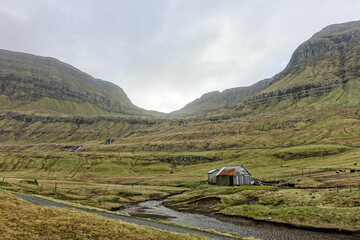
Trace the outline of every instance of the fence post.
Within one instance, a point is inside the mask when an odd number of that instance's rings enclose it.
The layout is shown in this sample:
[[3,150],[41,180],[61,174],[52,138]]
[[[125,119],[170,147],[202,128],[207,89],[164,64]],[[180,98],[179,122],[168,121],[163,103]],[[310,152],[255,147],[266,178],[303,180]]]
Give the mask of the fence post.
[[57,183],[55,183],[54,189],[55,193],[57,189]]

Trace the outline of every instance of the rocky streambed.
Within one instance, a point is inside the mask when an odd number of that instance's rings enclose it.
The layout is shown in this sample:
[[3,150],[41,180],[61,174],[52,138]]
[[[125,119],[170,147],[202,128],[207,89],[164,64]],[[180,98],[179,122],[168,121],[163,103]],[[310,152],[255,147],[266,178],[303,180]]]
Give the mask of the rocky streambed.
[[360,234],[357,233],[353,234],[341,233],[334,231],[326,231],[302,229],[275,223],[261,222],[239,217],[233,217],[214,214],[200,214],[176,211],[165,206],[161,203],[165,200],[151,200],[137,204],[118,211],[120,213],[126,213],[136,217],[150,218],[156,220],[163,220],[182,225],[204,229],[213,229],[220,232],[234,232],[239,234],[244,237],[248,237],[252,236],[264,239],[289,240],[302,240],[306,239],[321,240],[338,240],[342,239],[351,240],[360,239]]

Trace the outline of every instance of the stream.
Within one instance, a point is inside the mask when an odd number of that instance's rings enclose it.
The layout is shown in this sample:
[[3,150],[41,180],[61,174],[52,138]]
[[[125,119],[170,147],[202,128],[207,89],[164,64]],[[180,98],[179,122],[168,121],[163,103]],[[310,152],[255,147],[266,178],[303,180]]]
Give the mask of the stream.
[[343,239],[350,240],[360,240],[360,234],[350,234],[334,232],[328,232],[316,230],[311,230],[301,229],[283,225],[264,222],[260,222],[243,218],[237,217],[236,218],[213,214],[199,214],[175,211],[162,205],[163,200],[149,200],[126,208],[118,211],[118,213],[127,213],[134,217],[150,218],[156,220],[162,220],[182,225],[193,227],[197,227],[201,229],[213,229],[220,232],[235,232],[244,237],[248,237],[252,236],[268,240],[272,239],[281,240],[304,240],[308,239],[315,240],[339,240]]

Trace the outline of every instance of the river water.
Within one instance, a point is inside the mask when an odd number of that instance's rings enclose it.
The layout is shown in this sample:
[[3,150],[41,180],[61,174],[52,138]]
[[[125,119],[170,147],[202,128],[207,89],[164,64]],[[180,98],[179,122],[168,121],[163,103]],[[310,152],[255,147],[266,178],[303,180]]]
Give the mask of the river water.
[[133,216],[155,219],[156,220],[163,220],[182,225],[185,225],[202,229],[213,229],[222,232],[235,232],[244,237],[254,236],[260,238],[268,240],[272,239],[281,240],[305,240],[309,239],[314,240],[339,240],[343,239],[350,240],[360,240],[360,234],[349,234],[333,232],[325,232],[313,230],[305,230],[282,225],[264,222],[259,222],[243,218],[237,218],[207,214],[206,215],[175,211],[162,205],[162,200],[152,200],[137,204],[137,205],[128,207],[117,212],[122,213],[127,213]]

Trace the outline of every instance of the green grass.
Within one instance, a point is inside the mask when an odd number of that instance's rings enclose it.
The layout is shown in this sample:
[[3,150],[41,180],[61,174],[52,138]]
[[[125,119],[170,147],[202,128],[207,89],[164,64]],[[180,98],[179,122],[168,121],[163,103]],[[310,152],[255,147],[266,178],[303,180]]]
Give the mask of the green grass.
[[341,168],[349,173],[350,169],[360,170],[358,165],[353,165],[359,163],[360,153],[359,149],[333,144],[321,144],[319,145],[306,145],[294,147],[267,149],[232,150],[224,151],[180,152],[105,152],[97,151],[91,152],[92,146],[80,153],[57,151],[51,152],[39,151],[35,154],[32,149],[18,152],[3,151],[0,155],[0,163],[1,177],[23,177],[43,179],[50,178],[81,180],[94,180],[125,184],[162,185],[176,186],[183,185],[196,186],[199,182],[207,180],[207,171],[215,168],[219,169],[223,166],[238,165],[244,165],[250,172],[253,178],[263,181],[290,181],[299,186],[334,187],[357,186],[356,181],[349,181],[349,179],[358,179],[358,174],[336,173]]
[[[38,145],[23,145],[20,152],[11,150],[11,146],[3,146],[0,155],[1,178],[5,178],[0,188],[16,191],[28,192],[109,210],[121,208],[128,204],[153,199],[157,199],[177,193],[186,192],[172,197],[166,204],[177,209],[184,210],[213,212],[230,211],[232,207],[239,207],[249,205],[260,206],[259,209],[275,209],[279,215],[284,214],[284,218],[272,217],[272,221],[285,222],[285,218],[291,213],[298,214],[302,211],[308,211],[319,206],[328,210],[322,215],[352,211],[356,212],[359,204],[358,185],[360,178],[360,172],[350,174],[349,169],[359,169],[360,149],[331,144],[308,145],[267,149],[253,149],[218,151],[184,152],[117,152],[101,150],[90,144],[83,152],[57,151],[50,152],[44,145]],[[284,190],[274,187],[258,186],[224,187],[207,185],[207,171],[224,166],[243,164],[250,172],[253,178],[263,181],[289,181],[301,188],[314,188],[314,190]],[[315,224],[305,218],[304,226],[314,225],[323,227],[334,227],[326,222],[323,216]],[[353,230],[354,226],[342,220],[346,216],[339,213],[339,228]],[[254,207],[254,218],[260,217],[257,212],[258,207]],[[29,183],[35,179],[39,180],[39,186]],[[308,195],[312,191],[316,191],[315,195]],[[336,173],[339,169],[347,171]],[[267,219],[266,213],[261,219]],[[246,216],[251,215],[251,208]],[[233,211],[239,215],[241,211]],[[58,186],[55,192],[55,182]],[[338,186],[340,193],[335,190]],[[311,169],[310,177],[307,173]],[[354,190],[349,192],[350,187]]]
[[300,206],[292,207],[279,207],[277,208],[260,205],[241,205],[224,209],[221,213],[229,215],[246,217],[261,220],[271,220],[269,221],[291,224],[297,226],[305,226],[317,228],[329,228],[342,230],[359,231],[360,217],[360,207],[348,208],[331,207],[333,208],[323,207]]
[[281,149],[275,150],[268,153],[278,158],[285,160],[295,160],[303,158],[324,157],[332,155],[340,154],[349,150],[351,150],[351,148],[343,146],[335,145],[304,145],[300,146],[292,147]]
[[[143,117],[134,119],[122,117],[116,117],[92,123],[84,123],[78,126],[75,122],[67,122],[63,118],[58,120],[60,122],[49,122],[43,121],[27,122],[6,117],[0,121],[0,127],[3,131],[1,141],[5,145],[21,146],[25,144],[40,144],[85,145],[86,151],[131,152],[190,152],[215,151],[250,148],[268,148],[285,147],[314,144],[328,144],[348,146],[360,146],[358,107],[338,107],[321,110],[290,110],[279,113],[275,112],[266,115],[262,114],[216,121],[210,121],[205,118],[197,117],[187,119],[188,124],[185,128],[178,119],[168,119],[156,124],[145,124],[146,120],[157,120]],[[109,138],[116,138],[115,142],[110,145],[105,145],[105,140]],[[129,120],[139,121],[139,119],[145,122],[136,124],[130,124]],[[63,149],[59,146],[53,151],[69,151],[69,149]]]
[[[2,177],[9,184],[1,188],[34,193],[105,209],[114,209],[133,203],[167,196],[187,190],[184,194],[172,197],[171,205],[179,209],[209,211],[221,211],[230,207],[251,204],[272,208],[265,202],[283,199],[278,205],[289,207],[313,207],[310,203],[323,204],[335,211],[345,208],[353,208],[351,201],[355,201],[351,195],[348,200],[336,196],[325,195],[321,200],[301,198],[304,203],[291,199],[293,192],[271,198],[273,192],[282,193],[270,187],[242,187],[238,188],[210,186],[206,185],[207,171],[231,165],[244,165],[250,172],[253,178],[265,182],[289,181],[300,188],[331,189],[340,189],[359,188],[360,172],[349,174],[350,169],[360,170],[360,136],[359,109],[355,107],[310,111],[292,110],[288,112],[256,115],[212,121],[197,117],[187,120],[189,124],[185,127],[176,119],[168,120],[154,124],[136,123],[129,123],[133,118],[120,117],[115,120],[104,120],[94,123],[84,123],[79,126],[72,122],[48,122],[44,121],[24,122],[11,117],[0,120],[0,129],[4,130],[0,144],[0,182]],[[39,187],[19,181],[38,179]],[[105,146],[105,140],[111,137],[116,138],[113,144]],[[80,152],[72,152],[79,145],[86,145]],[[207,202],[206,208],[199,209],[201,201]],[[294,206],[286,206],[290,201],[294,202]],[[54,191],[55,182],[58,188]]]

